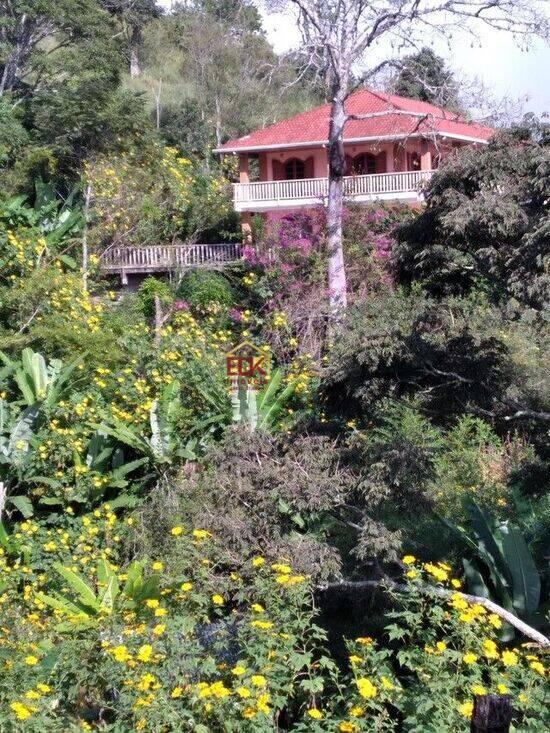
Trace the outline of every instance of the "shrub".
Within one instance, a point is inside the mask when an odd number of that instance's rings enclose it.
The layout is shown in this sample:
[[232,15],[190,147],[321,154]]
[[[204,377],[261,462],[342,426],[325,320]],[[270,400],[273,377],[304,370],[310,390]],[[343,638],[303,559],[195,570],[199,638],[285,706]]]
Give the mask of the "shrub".
[[192,307],[198,311],[202,312],[217,311],[221,308],[229,308],[234,302],[233,290],[227,279],[222,274],[206,270],[197,269],[185,274],[177,290],[177,295],[182,298]]
[[128,564],[120,555],[120,538],[132,529],[132,517],[121,523],[107,504],[93,514],[48,528],[30,520],[15,527],[12,535],[1,534],[1,563],[7,577],[2,589],[0,612],[3,670],[0,680],[0,722],[1,730],[57,733],[96,726],[114,729],[219,731],[253,733],[285,729],[301,733],[421,730],[430,733],[465,729],[472,709],[472,695],[493,691],[512,695],[515,712],[514,724],[532,733],[548,730],[544,664],[529,648],[503,648],[496,639],[503,622],[479,604],[471,604],[455,590],[459,581],[450,578],[450,566],[416,563],[414,557],[405,557],[407,585],[396,593],[397,608],[386,631],[389,645],[362,634],[348,644],[347,668],[339,669],[325,647],[325,635],[316,624],[309,580],[284,559],[270,564],[259,554],[226,568],[221,567],[209,531],[173,525],[166,532],[181,560],[178,572],[156,554]]
[[139,288],[138,295],[139,301],[144,314],[148,317],[154,316],[155,308],[155,296],[157,296],[161,305],[167,305],[171,303],[173,299],[171,291],[169,286],[166,282],[150,276],[145,279],[141,284]]

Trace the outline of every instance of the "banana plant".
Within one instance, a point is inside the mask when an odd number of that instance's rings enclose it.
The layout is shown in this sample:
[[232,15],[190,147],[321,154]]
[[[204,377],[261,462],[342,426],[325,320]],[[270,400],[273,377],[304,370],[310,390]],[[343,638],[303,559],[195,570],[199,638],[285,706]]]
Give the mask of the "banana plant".
[[118,612],[137,610],[148,598],[158,598],[160,577],[157,573],[145,577],[143,573],[145,561],[133,561],[126,570],[123,586],[117,574],[105,559],[101,559],[98,563],[95,583],[59,563],[55,563],[53,567],[68,588],[66,593],[56,592],[52,595],[40,592],[35,595],[39,600],[65,618],[56,627],[58,631],[70,631],[95,625],[102,617]]
[[22,351],[20,360],[16,361],[12,360],[4,353],[0,351],[0,358],[6,366],[0,373],[0,377],[12,376],[20,391],[23,403],[30,406],[40,403],[46,410],[56,404],[81,360],[79,359],[64,367],[60,360],[54,359],[48,365],[42,355],[27,347]]
[[472,559],[464,559],[463,564],[469,589],[473,594],[492,598],[508,610],[521,617],[528,618],[538,610],[541,586],[539,573],[527,544],[520,530],[511,525],[509,521],[499,521],[480,508],[475,502],[469,502],[467,508],[469,519],[469,529],[446,521],[447,525],[459,535],[472,552]]

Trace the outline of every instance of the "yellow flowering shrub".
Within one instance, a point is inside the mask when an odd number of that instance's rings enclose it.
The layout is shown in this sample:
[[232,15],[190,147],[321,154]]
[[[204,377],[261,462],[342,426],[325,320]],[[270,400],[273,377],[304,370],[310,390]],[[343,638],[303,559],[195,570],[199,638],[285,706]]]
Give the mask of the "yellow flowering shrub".
[[215,223],[227,217],[230,211],[229,184],[221,174],[204,172],[192,161],[174,148],[151,144],[148,148],[130,149],[121,153],[102,156],[88,162],[85,167],[84,176],[92,191],[92,215],[95,223],[94,238],[98,244],[107,243],[138,245],[170,242],[177,236],[183,238],[208,229]]
[[[166,535],[182,560],[175,575],[170,562],[147,556],[129,563],[120,548],[125,535],[133,530],[133,518],[118,517],[109,504],[78,519],[70,518],[55,531],[30,520],[14,527],[11,535],[2,534],[0,610],[0,729],[12,731],[60,731],[111,728],[123,730],[274,731],[276,720],[284,719],[287,728],[294,731],[466,730],[474,695],[494,691],[512,695],[517,714],[532,732],[546,730],[544,701],[546,672],[542,659],[528,647],[503,648],[496,639],[498,623],[480,606],[472,605],[457,592],[447,600],[415,593],[416,579],[398,599],[406,608],[395,613],[386,634],[393,643],[386,647],[367,635],[348,641],[348,670],[340,669],[324,648],[324,633],[315,625],[308,578],[294,572],[288,558],[270,564],[258,555],[231,570],[220,565],[209,531],[175,524]],[[411,561],[425,584],[432,576],[439,585],[449,583]]]

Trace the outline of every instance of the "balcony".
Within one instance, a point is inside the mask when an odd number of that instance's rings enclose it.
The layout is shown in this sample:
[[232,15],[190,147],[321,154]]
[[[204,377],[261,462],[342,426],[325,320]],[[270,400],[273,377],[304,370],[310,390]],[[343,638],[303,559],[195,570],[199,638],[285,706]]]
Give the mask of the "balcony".
[[222,243],[218,244],[210,244],[130,246],[112,247],[104,252],[100,258],[100,268],[104,274],[119,274],[125,286],[128,282],[128,274],[136,275],[177,271],[182,272],[189,269],[199,268],[212,269],[221,269],[240,260],[241,256],[241,245],[236,243]]
[[[280,208],[285,209],[312,206],[323,203],[328,195],[328,178],[312,178],[306,179],[243,183],[234,184],[234,207],[237,212],[263,212]],[[392,201],[415,202],[422,200],[422,186],[433,174],[432,170],[413,171],[351,176],[344,178],[344,194],[347,200],[360,203],[378,200]]]

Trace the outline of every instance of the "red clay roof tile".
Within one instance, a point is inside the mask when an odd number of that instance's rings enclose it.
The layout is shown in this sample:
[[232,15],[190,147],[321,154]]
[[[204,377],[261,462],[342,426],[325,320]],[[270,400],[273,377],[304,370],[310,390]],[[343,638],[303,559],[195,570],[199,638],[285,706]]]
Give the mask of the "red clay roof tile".
[[[437,135],[486,141],[494,134],[494,129],[467,120],[454,113],[428,103],[379,92],[363,89],[349,96],[346,102],[346,111],[350,114],[363,115],[373,113],[377,116],[364,119],[350,120],[346,123],[344,140],[358,140],[372,138],[405,137],[409,135]],[[323,144],[327,142],[330,110],[330,105],[326,104],[225,143],[220,150],[227,151],[278,148],[303,144]]]

